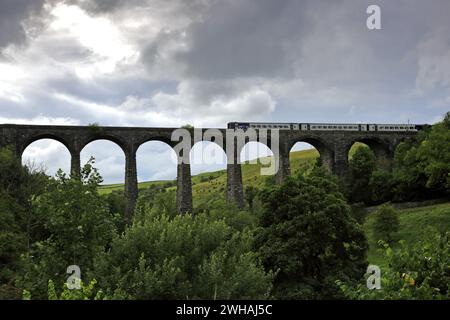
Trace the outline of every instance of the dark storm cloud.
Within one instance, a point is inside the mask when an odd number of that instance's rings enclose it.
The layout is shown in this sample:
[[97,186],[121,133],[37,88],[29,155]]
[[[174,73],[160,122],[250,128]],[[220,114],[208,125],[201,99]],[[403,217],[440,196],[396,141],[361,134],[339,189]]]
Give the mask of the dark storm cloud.
[[0,0],[0,49],[12,43],[17,44],[23,44],[26,40],[26,35],[23,23],[27,19],[41,10],[44,0]]
[[301,38],[305,31],[305,26],[308,19],[305,15],[306,2],[297,1],[278,1],[264,0],[234,1],[215,1],[204,18],[188,27],[187,33],[190,38],[189,50],[178,55],[178,59],[185,63],[187,70],[187,75],[200,78],[214,78],[218,79],[238,77],[280,77],[292,76],[292,65],[296,58],[295,53],[290,50]]

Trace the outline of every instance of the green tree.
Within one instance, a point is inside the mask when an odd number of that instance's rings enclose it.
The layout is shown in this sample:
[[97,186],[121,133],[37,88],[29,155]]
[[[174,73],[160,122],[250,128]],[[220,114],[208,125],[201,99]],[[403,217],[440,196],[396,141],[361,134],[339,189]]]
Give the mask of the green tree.
[[395,233],[398,232],[400,225],[398,214],[392,206],[388,204],[385,204],[381,206],[373,213],[375,217],[373,227],[373,231],[378,240],[382,240],[388,243],[392,243]]
[[[395,152],[394,159],[393,177],[395,182],[394,193],[394,201],[406,201],[423,199],[428,197],[428,191],[426,187],[427,178],[424,171],[424,167],[418,156],[418,149],[420,141],[409,140],[400,143],[397,147]],[[424,133],[421,133],[418,140],[424,139]]]
[[424,162],[423,169],[427,178],[426,187],[435,191],[436,193],[444,195],[445,194],[450,195],[450,112],[446,114],[446,115],[443,121],[433,126],[433,127],[429,135],[421,144],[418,151],[418,157]]
[[108,209],[107,205],[97,191],[97,187],[102,180],[98,172],[93,166],[93,158],[83,167],[80,178],[71,178],[59,170],[55,178],[51,178],[44,193],[34,200],[36,213],[47,235],[43,240],[34,242],[29,251],[24,257],[23,261],[24,267],[24,272],[19,282],[22,288],[28,290],[35,298],[45,298],[48,280],[52,279],[60,289],[68,276],[65,271],[69,265],[78,265],[84,275],[92,266],[94,256],[105,250],[115,233],[114,220]]
[[335,298],[338,290],[333,281],[342,276],[347,279],[358,278],[365,272],[367,242],[359,224],[351,216],[350,208],[339,191],[336,179],[328,174],[324,168],[315,168],[308,175],[289,178],[282,185],[265,188],[262,192],[263,212],[261,219],[261,227],[258,231],[255,244],[260,253],[266,268],[273,270],[278,270],[274,284],[274,297],[282,299],[300,299]]
[[41,193],[47,181],[47,177],[42,172],[22,165],[11,148],[2,148],[0,151],[0,180],[0,299],[7,299],[16,298],[20,295],[20,291],[14,284],[17,274],[20,270],[19,258],[30,246],[31,242],[40,237],[40,231],[31,201]]
[[430,128],[426,128],[419,133],[417,139],[405,141],[399,144],[395,153],[393,174],[395,183],[395,196],[394,200],[398,201],[413,200],[417,200],[440,197],[449,195],[450,191],[450,113],[447,113],[442,121],[434,125]]
[[371,194],[369,186],[370,179],[372,174],[376,167],[376,159],[374,153],[366,146],[359,146],[356,150],[352,157],[349,161],[349,177],[348,186],[349,198],[350,202],[361,202],[370,203],[371,199]]
[[369,181],[369,189],[371,193],[371,199],[373,203],[381,203],[389,201],[393,199],[394,180],[391,172],[382,169],[378,169],[373,171]]

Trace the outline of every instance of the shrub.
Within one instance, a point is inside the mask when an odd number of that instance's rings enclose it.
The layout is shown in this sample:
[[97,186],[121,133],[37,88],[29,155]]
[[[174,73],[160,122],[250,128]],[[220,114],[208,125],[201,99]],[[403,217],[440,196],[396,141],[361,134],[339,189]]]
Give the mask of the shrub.
[[432,229],[427,232],[426,238],[411,246],[407,246],[404,241],[400,241],[400,248],[395,250],[390,248],[388,244],[380,242],[385,250],[385,257],[389,264],[389,268],[385,270],[381,270],[381,290],[374,289],[370,290],[367,287],[365,278],[361,283],[354,285],[341,281],[337,282],[345,296],[350,299],[450,299],[450,233],[441,234]]
[[399,221],[398,214],[392,206],[388,204],[384,204],[377,209],[374,213],[374,218],[373,231],[378,240],[382,240],[386,242],[391,243],[395,234],[399,229],[400,224]]
[[253,235],[251,230],[236,231],[225,223],[222,219],[213,220],[203,212],[196,215],[186,214],[171,217],[164,213],[160,214],[148,210],[140,213],[146,215],[144,219],[137,221],[120,236],[116,236],[108,252],[100,254],[96,260],[96,267],[92,276],[97,279],[107,295],[113,298],[130,299],[254,299],[267,298],[271,287],[272,273],[264,271],[255,254],[251,250]]

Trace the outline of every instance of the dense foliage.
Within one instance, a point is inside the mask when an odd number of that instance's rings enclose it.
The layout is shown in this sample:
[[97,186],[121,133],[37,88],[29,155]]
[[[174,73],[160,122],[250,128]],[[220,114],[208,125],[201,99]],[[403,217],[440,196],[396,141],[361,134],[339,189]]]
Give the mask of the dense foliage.
[[325,169],[316,168],[310,174],[289,179],[281,185],[268,188],[262,191],[263,206],[264,210],[261,219],[261,224],[256,241],[256,246],[260,252],[265,266],[278,271],[274,284],[274,296],[283,299],[301,299],[334,298],[339,296],[334,282],[338,278],[353,279],[358,278],[365,272],[367,242],[359,224],[352,218],[349,207],[346,203],[343,195],[339,192],[336,180],[327,173]]
[[343,293],[350,299],[450,299],[450,233],[441,234],[435,230],[429,230],[426,238],[413,245],[408,245],[401,240],[399,249],[394,250],[388,245],[382,242],[380,244],[385,248],[385,257],[390,267],[381,271],[381,289],[368,289],[364,280],[356,286],[341,281],[337,281]]
[[34,207],[35,215],[39,220],[45,234],[41,240],[34,242],[27,253],[23,257],[24,272],[19,281],[20,285],[25,289],[31,292],[33,296],[41,298],[46,296],[46,292],[48,280],[52,279],[59,288],[67,280],[66,268],[71,265],[78,265],[84,273],[92,268],[94,257],[105,250],[115,232],[114,217],[110,213],[106,204],[97,193],[97,185],[102,180],[96,169],[92,167],[93,162],[91,159],[82,169],[80,179],[67,177],[63,172],[59,171],[55,178],[49,179],[44,192],[34,201]]
[[20,291],[14,284],[16,276],[20,269],[20,255],[27,252],[33,242],[41,238],[42,229],[36,216],[33,205],[33,200],[43,192],[43,186],[47,184],[48,177],[43,174],[28,167],[23,167],[16,158],[12,149],[8,148],[0,149],[0,197],[0,299],[4,298],[11,299],[16,298],[20,296]]
[[264,271],[251,247],[253,235],[251,230],[235,231],[221,219],[211,219],[204,213],[195,216],[187,214],[176,216],[172,218],[165,214],[155,214],[150,210],[145,213],[145,217],[126,230],[124,234],[116,237],[112,242],[110,250],[97,258],[95,272],[95,276],[106,293],[114,298],[137,299],[242,299],[267,298],[270,292],[272,275]]

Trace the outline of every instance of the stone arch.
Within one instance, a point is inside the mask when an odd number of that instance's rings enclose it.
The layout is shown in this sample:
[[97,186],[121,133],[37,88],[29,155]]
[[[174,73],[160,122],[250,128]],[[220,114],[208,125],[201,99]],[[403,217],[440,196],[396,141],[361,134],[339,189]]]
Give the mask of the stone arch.
[[51,133],[42,133],[34,135],[33,135],[25,139],[23,143],[22,142],[18,149],[19,155],[21,158],[25,149],[31,144],[39,140],[46,139],[56,140],[65,146],[69,152],[73,152],[73,146],[63,137],[59,135]]
[[378,138],[366,137],[357,139],[353,139],[347,146],[346,153],[348,158],[350,150],[355,143],[359,142],[367,145],[370,149],[374,153],[378,163],[380,164],[384,162],[389,161],[393,158],[393,151],[391,146],[389,143]]
[[226,185],[224,180],[215,178],[220,176],[219,171],[222,172],[227,169],[227,156],[223,148],[217,143],[210,141],[202,140],[204,141],[199,141],[194,144],[190,152],[190,165],[192,174],[199,175],[197,178],[197,184],[208,187],[201,187],[208,196],[221,194],[225,195]]
[[[95,157],[96,166],[99,166],[100,173],[105,179],[105,170],[101,167],[108,165],[108,169],[112,164],[104,164],[104,162],[110,159],[114,155],[114,162],[119,161],[121,169],[114,170],[114,176],[116,176],[114,181],[109,181],[105,180],[105,184],[116,183],[120,183],[125,180],[124,171],[127,154],[127,149],[125,149],[124,145],[115,139],[108,138],[108,135],[103,137],[97,137],[94,139],[90,139],[89,142],[85,143],[79,152],[81,159],[85,153],[88,152],[89,146],[92,146],[92,144],[104,143],[113,144],[121,152],[112,155],[109,151],[107,152],[101,149],[97,149],[93,152],[98,153],[105,153],[105,156],[100,155],[99,157]],[[89,155],[79,162],[85,163],[92,154],[93,156],[92,151]],[[116,159],[118,155],[121,159]]]
[[[202,141],[205,142],[210,142],[216,144],[226,155],[226,133],[221,129],[207,129],[202,132]],[[195,144],[199,142],[200,141],[194,141],[192,148]]]
[[[258,141],[257,141],[252,140],[247,142],[243,145],[239,151],[240,162],[242,163],[247,162],[251,163],[256,161],[258,159],[264,157],[273,156],[274,154],[268,144]],[[246,151],[246,155],[245,153],[243,154],[244,151]]]
[[179,213],[192,212],[193,208],[192,199],[192,188],[191,179],[190,164],[182,161],[183,156],[177,153],[174,147],[178,142],[177,141],[173,141],[166,136],[151,135],[151,137],[147,137],[139,141],[136,145],[136,153],[143,144],[148,142],[155,141],[163,143],[167,145],[175,152],[176,158],[176,165],[177,171],[176,178],[177,182],[176,187],[176,193],[177,209]]
[[320,159],[323,165],[332,172],[334,171],[334,153],[333,149],[329,147],[326,143],[319,138],[309,137],[305,137],[301,138],[295,139],[289,143],[288,147],[289,153],[295,145],[295,144],[303,142],[308,144],[312,146],[316,149],[319,154]]
[[362,137],[364,138],[355,139],[351,140],[349,144],[347,145],[346,150],[347,159],[348,159],[350,151],[353,145],[358,142],[367,145],[374,154],[376,158],[377,162],[377,166],[386,169],[390,169],[394,151],[389,143],[375,137]]
[[244,169],[242,172],[242,176],[243,184],[248,184],[251,180],[249,179],[258,179],[257,176],[265,176],[267,177],[276,175],[276,169],[275,156],[273,151],[264,143],[257,141],[249,141],[242,147],[240,153],[238,154],[240,163],[245,166],[243,168],[249,168],[248,165],[252,166],[256,164],[259,168],[259,174],[256,176],[249,175],[248,171]]
[[[143,163],[142,152],[152,152],[156,150],[153,149],[157,149],[156,152],[159,152],[159,154],[163,154],[167,152],[170,153],[166,155],[171,159],[168,159],[165,155],[161,161],[166,162],[168,161],[173,162],[173,166],[174,170],[173,175],[170,176],[169,179],[176,179],[176,172],[177,160],[175,151],[171,145],[166,142],[159,139],[151,139],[139,144],[136,149],[136,154],[137,166],[138,178],[142,174],[144,162]],[[146,150],[149,145],[152,150]]]
[[91,137],[85,140],[79,148],[79,152],[80,152],[89,144],[96,141],[100,140],[104,140],[112,142],[119,146],[122,150],[125,156],[129,148],[128,143],[127,143],[121,138],[108,134],[97,134],[93,137]]
[[176,143],[179,143],[171,140],[170,137],[169,137],[162,135],[152,135],[150,136],[146,136],[138,140],[138,141],[136,144],[136,150],[143,144],[144,144],[151,141],[157,141],[162,142],[168,145],[173,148]]
[[227,163],[227,156],[224,149],[219,144],[212,141],[203,140],[195,143],[192,147],[190,153],[190,162],[192,170],[195,174],[201,173],[199,166],[208,166],[205,172],[212,171],[225,170]]
[[[71,168],[71,153],[68,147],[61,141],[47,136],[43,136],[27,144],[20,154],[20,160],[23,164],[28,166],[33,169],[45,169],[46,173],[50,175],[54,175],[58,169],[62,169],[65,173],[69,173]],[[37,148],[38,156],[32,154],[32,147]],[[56,166],[47,167],[48,162],[55,162]],[[24,162],[26,158],[33,160],[31,164],[28,161]],[[44,145],[32,146],[35,144],[44,143],[48,142]],[[44,154],[40,153],[45,150]],[[33,166],[35,165],[40,165],[37,167]],[[50,173],[46,171],[49,169]],[[27,155],[30,151],[31,154]]]
[[[224,141],[225,151],[230,162],[234,157],[238,164],[240,162],[240,156],[243,150],[247,144],[251,142],[255,142],[260,143],[272,151],[271,132],[269,131],[267,132],[267,136],[264,137],[259,130],[251,129],[245,131],[241,130],[237,130],[230,134],[230,131],[227,131],[225,137]],[[243,135],[243,139],[238,136],[240,131]],[[231,146],[234,150],[228,150]],[[229,140],[232,139],[232,141]]]

